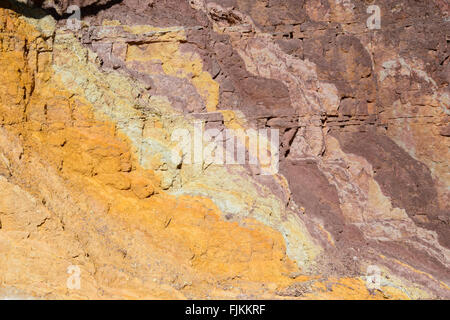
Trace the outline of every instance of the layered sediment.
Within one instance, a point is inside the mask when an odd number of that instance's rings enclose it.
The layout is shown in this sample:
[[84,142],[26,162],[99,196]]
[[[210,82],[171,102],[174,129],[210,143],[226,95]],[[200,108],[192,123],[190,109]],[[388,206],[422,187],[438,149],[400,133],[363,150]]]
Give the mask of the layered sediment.
[[[334,0],[272,1],[225,0],[95,1],[2,1],[0,8],[0,188],[0,295],[39,298],[217,299],[221,298],[382,299],[450,298],[449,117],[449,33],[448,4],[444,1],[376,1],[381,11],[381,28],[371,30],[367,25],[369,1]],[[173,162],[175,132],[181,129],[193,133],[198,122],[221,133],[231,130],[278,130],[279,171],[266,175],[261,165],[201,163]],[[80,267],[81,287],[73,290],[67,284],[69,266]],[[380,272],[380,285],[374,290],[367,288],[367,270],[375,266]],[[79,6],[82,19],[75,27],[67,10],[72,5]],[[218,151],[222,141],[216,139]]]

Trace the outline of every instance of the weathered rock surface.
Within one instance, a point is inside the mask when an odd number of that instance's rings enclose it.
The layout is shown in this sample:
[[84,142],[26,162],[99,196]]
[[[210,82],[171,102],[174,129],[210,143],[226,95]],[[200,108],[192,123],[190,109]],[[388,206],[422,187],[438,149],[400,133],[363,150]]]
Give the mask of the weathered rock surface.
[[[381,29],[367,28],[369,1],[335,0],[228,0],[82,1],[30,1],[25,4],[3,0],[0,10],[0,191],[0,295],[42,298],[353,298],[450,298],[450,201],[449,138],[450,78],[449,52],[450,26],[447,1],[376,1],[381,10]],[[175,146],[171,138],[178,128],[194,131],[193,120],[202,120],[209,129],[277,129],[280,133],[280,173],[262,176],[260,166],[174,163],[170,160]],[[368,266],[381,268],[381,289],[369,292],[364,283]],[[79,29],[68,28],[66,9],[73,4],[81,7],[82,22]],[[81,268],[81,289],[67,288],[68,266]]]

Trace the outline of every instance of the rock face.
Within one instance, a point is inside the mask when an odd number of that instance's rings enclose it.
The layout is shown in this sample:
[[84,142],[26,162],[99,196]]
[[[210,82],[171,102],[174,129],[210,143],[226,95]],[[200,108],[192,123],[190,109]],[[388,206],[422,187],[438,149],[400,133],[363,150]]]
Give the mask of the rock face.
[[[0,297],[65,298],[154,298],[199,299],[218,298],[389,299],[450,298],[450,173],[449,6],[447,1],[257,0],[122,0],[44,1],[0,1],[0,189]],[[222,151],[229,139],[224,132],[267,129],[278,133],[279,170],[265,175],[263,161],[245,140],[242,144],[248,158],[257,158],[255,163],[223,165],[203,159],[199,163],[173,160],[177,151],[173,136],[194,132],[199,122],[207,129],[215,129],[215,155]],[[373,269],[378,270],[380,283],[374,290],[365,282]],[[78,5],[82,19],[78,25],[66,12],[70,5]],[[69,285],[78,274],[80,287]]]

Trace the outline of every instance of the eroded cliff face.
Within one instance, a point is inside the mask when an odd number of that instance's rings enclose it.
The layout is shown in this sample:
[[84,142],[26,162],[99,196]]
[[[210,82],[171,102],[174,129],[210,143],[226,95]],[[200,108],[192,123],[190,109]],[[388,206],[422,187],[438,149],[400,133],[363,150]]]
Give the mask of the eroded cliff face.
[[[256,1],[153,0],[89,1],[2,1],[0,8],[0,191],[0,295],[39,298],[194,298],[236,298],[371,299],[450,298],[449,115],[449,37],[448,2],[376,1],[381,10],[381,29],[367,29],[369,1],[334,0]],[[222,165],[205,162],[193,164],[172,160],[176,146],[172,138],[179,128],[193,132],[198,120],[207,128],[242,130],[273,129],[280,131],[278,174],[262,175],[261,165]],[[381,285],[374,291],[365,286],[369,265],[381,269]],[[64,13],[72,3],[81,7],[82,23],[75,29]],[[76,290],[67,285],[69,266],[80,267],[81,287]]]

